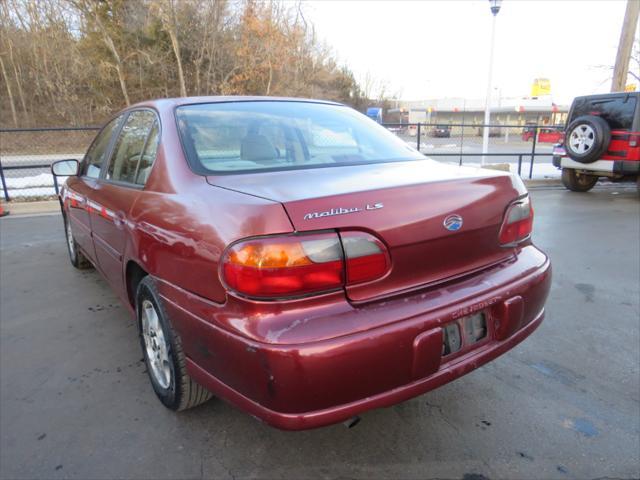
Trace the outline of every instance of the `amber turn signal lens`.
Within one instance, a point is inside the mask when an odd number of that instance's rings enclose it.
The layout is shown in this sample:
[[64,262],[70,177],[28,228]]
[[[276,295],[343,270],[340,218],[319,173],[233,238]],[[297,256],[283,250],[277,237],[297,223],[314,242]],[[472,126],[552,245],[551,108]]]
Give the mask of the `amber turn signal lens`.
[[229,261],[234,264],[259,268],[280,268],[305,265],[308,265],[312,263],[303,251],[302,247],[298,242],[270,244],[256,241],[242,246],[229,252]]

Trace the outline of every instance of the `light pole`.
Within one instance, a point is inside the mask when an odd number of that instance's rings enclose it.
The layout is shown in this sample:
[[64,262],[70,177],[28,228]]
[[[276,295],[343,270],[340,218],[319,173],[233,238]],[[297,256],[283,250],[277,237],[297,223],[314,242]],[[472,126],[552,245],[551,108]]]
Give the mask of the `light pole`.
[[493,16],[492,21],[490,48],[488,75],[484,122],[483,131],[483,145],[482,150],[481,165],[484,165],[485,161],[485,156],[488,151],[488,146],[490,129],[488,126],[490,123],[490,107],[492,88],[492,73],[493,67],[494,47],[495,31],[496,17],[500,9],[502,0],[489,0],[490,4],[491,12]]

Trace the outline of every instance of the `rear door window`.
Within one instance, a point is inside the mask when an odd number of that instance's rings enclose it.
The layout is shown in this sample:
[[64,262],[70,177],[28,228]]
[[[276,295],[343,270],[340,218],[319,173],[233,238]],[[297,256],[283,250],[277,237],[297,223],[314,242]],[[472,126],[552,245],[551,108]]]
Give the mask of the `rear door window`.
[[594,115],[599,116],[607,122],[611,129],[631,130],[637,101],[635,96],[621,96],[610,98],[588,98],[576,99],[574,104],[572,118],[574,119],[583,115]]
[[112,137],[124,115],[120,115],[107,124],[98,135],[89,149],[85,157],[84,164],[83,174],[88,177],[93,178],[99,178],[104,160],[108,152]]
[[[146,145],[156,119],[155,114],[149,110],[142,110],[138,111],[134,111],[129,114],[116,142],[113,153],[110,160],[105,178],[109,180],[134,184],[140,171],[139,170],[140,163]],[[149,161],[145,160],[145,166]]]

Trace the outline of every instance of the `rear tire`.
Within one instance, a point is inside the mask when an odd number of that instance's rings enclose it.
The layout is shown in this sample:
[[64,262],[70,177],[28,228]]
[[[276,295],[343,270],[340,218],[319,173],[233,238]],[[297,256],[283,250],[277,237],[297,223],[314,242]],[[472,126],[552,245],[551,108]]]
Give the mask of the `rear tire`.
[[71,264],[76,268],[82,270],[93,268],[93,265],[81,251],[73,236],[73,231],[72,233],[70,222],[65,214],[63,218],[67,248]]
[[146,366],[152,386],[159,400],[168,408],[175,411],[180,411],[194,407],[205,402],[211,398],[212,394],[192,379],[188,374],[186,368],[186,361],[179,336],[172,327],[167,313],[164,308],[154,282],[150,276],[146,276],[139,282],[136,298],[136,307],[140,336],[140,340]]
[[575,169],[563,168],[562,170],[561,179],[564,186],[569,190],[576,192],[586,192],[593,188],[598,180],[598,176],[585,174],[578,174]]

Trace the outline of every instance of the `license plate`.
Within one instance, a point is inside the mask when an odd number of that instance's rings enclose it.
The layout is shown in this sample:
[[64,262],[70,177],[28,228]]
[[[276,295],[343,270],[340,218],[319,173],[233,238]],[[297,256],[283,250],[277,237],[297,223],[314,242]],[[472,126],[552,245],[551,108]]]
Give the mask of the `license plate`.
[[456,352],[463,348],[472,345],[485,338],[487,334],[486,318],[484,312],[479,312],[468,316],[463,317],[456,321],[448,324],[443,327],[443,340],[442,355],[445,356]]

